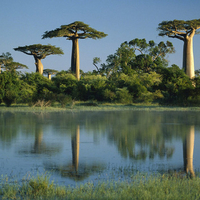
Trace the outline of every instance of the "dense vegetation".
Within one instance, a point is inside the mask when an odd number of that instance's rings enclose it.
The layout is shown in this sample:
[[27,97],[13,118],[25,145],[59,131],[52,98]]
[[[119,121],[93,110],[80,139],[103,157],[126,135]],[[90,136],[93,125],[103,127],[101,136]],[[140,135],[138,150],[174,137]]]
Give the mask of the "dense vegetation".
[[191,105],[199,105],[200,77],[197,72],[195,79],[190,79],[178,66],[174,65],[167,67],[168,62],[165,57],[169,53],[175,52],[173,46],[170,42],[155,44],[153,40],[147,43],[145,39],[135,39],[131,41],[122,43],[115,53],[108,56],[106,62],[98,66],[100,59],[94,58],[93,63],[97,69],[90,72],[85,73],[81,70],[81,76],[79,82],[71,70],[59,72],[50,80],[38,73],[22,73],[15,70],[19,68],[9,67],[13,61],[9,58],[4,58],[1,65],[4,70],[0,75],[0,102],[4,102],[8,107],[13,103],[27,103],[30,105],[34,105],[41,101],[49,105],[55,102],[59,102],[63,107],[72,100],[106,102],[117,103],[117,102],[126,104],[130,103],[147,102],[156,102],[161,104]]

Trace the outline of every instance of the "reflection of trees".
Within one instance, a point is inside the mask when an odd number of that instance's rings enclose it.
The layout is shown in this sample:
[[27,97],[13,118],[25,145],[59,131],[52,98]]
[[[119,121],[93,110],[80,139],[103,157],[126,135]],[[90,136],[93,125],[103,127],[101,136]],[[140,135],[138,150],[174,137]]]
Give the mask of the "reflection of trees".
[[[119,117],[123,120],[118,120],[118,118],[114,119],[112,127],[109,129],[108,136],[109,141],[116,144],[118,149],[120,153],[123,157],[128,157],[135,160],[144,160],[148,157],[152,160],[156,155],[162,158],[167,157],[167,158],[171,157],[175,149],[168,144],[165,144],[172,139],[175,135],[173,130],[168,130],[167,135],[164,130],[166,121],[162,119],[165,116],[164,113],[154,112],[145,112],[139,111],[141,112],[123,113],[125,114]],[[171,127],[172,129],[175,127]]]
[[188,129],[188,133],[185,137],[185,139],[183,143],[183,153],[184,167],[184,171],[192,177],[196,176],[195,175],[193,167],[193,158],[194,144],[195,130],[194,126],[190,126],[189,131]]
[[[29,126],[29,129],[35,133],[35,137],[34,143],[33,145],[29,145],[25,144],[20,147],[21,148],[19,151],[20,154],[54,154],[59,152],[61,148],[60,147],[58,144],[46,144],[44,140],[43,142],[43,130],[45,129],[45,125],[48,118],[44,118],[44,115],[41,113],[33,115],[35,116],[34,121],[32,121],[32,125],[31,127]],[[28,129],[27,124],[24,127],[25,130]]]
[[196,130],[200,130],[199,122],[200,120],[200,115],[196,112],[169,112],[165,111],[161,112],[155,111],[112,111],[108,112],[104,111],[98,112],[86,111],[88,112],[69,112],[37,113],[24,113],[16,112],[18,113],[0,112],[0,139],[2,142],[7,141],[12,141],[20,132],[26,135],[35,136],[35,143],[31,151],[34,152],[42,152],[44,148],[48,149],[42,138],[44,129],[50,128],[56,134],[71,135],[72,138],[75,135],[77,124],[81,126],[87,134],[92,134],[96,138],[102,136],[107,137],[109,142],[115,144],[119,152],[123,157],[138,160],[143,160],[148,158],[152,159],[157,156],[161,158],[170,158],[173,154],[173,147],[169,145],[173,138],[183,138],[187,135],[186,126],[194,123]]
[[80,128],[78,124],[76,127],[75,133],[73,134],[72,132],[71,137],[72,156],[72,164],[60,165],[56,164],[48,163],[45,164],[47,169],[50,170],[54,169],[53,170],[58,172],[61,173],[61,176],[73,179],[74,180],[79,181],[83,180],[93,173],[97,172],[103,169],[105,167],[101,164],[97,163],[93,164],[94,163],[90,164],[83,163],[79,164],[79,156],[80,138]]
[[15,113],[7,112],[0,112],[0,142],[1,140],[3,145],[5,141],[6,142],[9,142],[13,140],[17,136],[19,128],[19,122],[20,120]]
[[72,167],[75,169],[76,175],[78,171],[79,159],[79,154],[80,138],[80,129],[78,125],[77,127],[76,133],[74,136],[73,134],[71,138],[72,148]]

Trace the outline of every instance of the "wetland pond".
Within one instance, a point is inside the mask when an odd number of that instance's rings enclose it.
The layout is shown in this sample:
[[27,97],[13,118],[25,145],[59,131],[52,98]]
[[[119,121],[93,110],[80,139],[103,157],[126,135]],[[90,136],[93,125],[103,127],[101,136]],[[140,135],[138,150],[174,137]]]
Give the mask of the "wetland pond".
[[16,180],[20,182],[31,176],[35,176],[47,173],[56,184],[73,186],[87,182],[94,182],[112,180],[128,180],[133,174],[138,172],[145,173],[166,173],[170,171],[187,171],[193,174],[199,171],[200,167],[200,160],[199,156],[200,148],[200,117],[199,112],[183,111],[82,111],[80,112],[51,112],[37,113],[13,112],[0,112],[0,163],[1,175],[6,176],[11,180]]

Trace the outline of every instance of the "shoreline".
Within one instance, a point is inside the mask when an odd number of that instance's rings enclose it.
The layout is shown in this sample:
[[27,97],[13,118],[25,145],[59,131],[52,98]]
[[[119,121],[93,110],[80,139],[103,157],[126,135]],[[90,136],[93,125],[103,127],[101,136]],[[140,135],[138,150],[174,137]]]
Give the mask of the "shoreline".
[[185,111],[200,112],[200,107],[189,107],[169,106],[163,106],[151,104],[152,105],[144,104],[130,104],[126,105],[122,104],[103,104],[89,105],[86,103],[79,103],[72,106],[68,105],[64,108],[58,107],[60,106],[39,107],[33,107],[26,105],[22,105],[18,104],[7,107],[4,105],[0,105],[0,112],[72,112],[93,111],[121,111],[125,110],[142,111]]

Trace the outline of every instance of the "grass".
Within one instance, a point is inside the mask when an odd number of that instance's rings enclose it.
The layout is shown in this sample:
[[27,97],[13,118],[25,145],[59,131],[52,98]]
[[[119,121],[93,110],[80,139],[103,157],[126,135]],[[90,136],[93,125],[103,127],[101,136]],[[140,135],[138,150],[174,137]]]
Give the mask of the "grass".
[[26,182],[20,185],[16,182],[13,184],[8,184],[8,180],[1,181],[0,188],[0,198],[3,199],[55,199],[88,199],[86,200],[95,199],[146,199],[144,200],[153,199],[182,199],[180,200],[189,199],[200,199],[200,178],[198,177],[191,179],[189,179],[185,176],[156,175],[146,176],[141,174],[133,175],[131,182],[99,182],[96,186],[91,182],[85,184],[77,187],[61,186],[56,185],[52,182],[50,182],[48,177],[44,176],[33,178]]
[[200,111],[200,107],[188,107],[168,106],[161,106],[157,104],[115,104],[107,103],[87,102],[74,102],[72,103],[67,105],[63,108],[61,107],[59,103],[55,103],[53,106],[49,106],[31,107],[25,104],[14,104],[9,107],[6,107],[5,104],[1,104],[0,107],[0,111],[24,112],[63,112],[70,111],[68,112],[74,111],[72,112],[81,111],[103,111],[132,110],[137,110],[158,111]]

